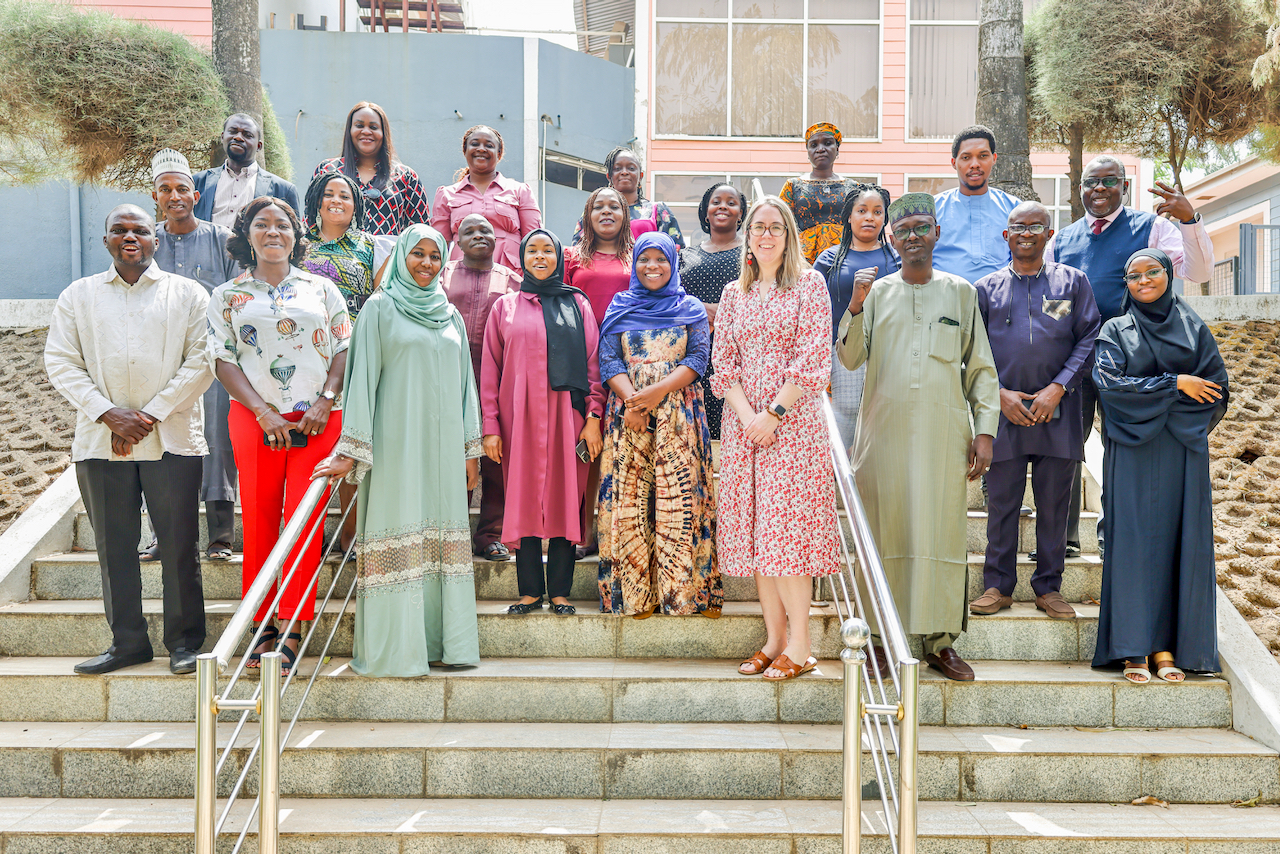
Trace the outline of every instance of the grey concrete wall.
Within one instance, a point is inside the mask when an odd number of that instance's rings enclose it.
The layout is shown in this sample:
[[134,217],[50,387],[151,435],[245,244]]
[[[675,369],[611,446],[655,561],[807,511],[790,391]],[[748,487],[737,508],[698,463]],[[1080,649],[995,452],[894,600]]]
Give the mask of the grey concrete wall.
[[[262,75],[290,146],[296,182],[303,193],[317,162],[341,153],[341,137],[347,112],[358,100],[376,101],[388,111],[398,156],[417,171],[430,197],[462,167],[461,135],[470,125],[488,124],[504,136],[503,173],[529,182],[540,197],[536,162],[525,172],[525,127],[537,127],[537,146],[542,143],[540,115],[546,112],[559,122],[547,127],[547,148],[599,162],[608,150],[633,138],[634,71],[545,41],[537,41],[537,81],[528,81],[536,111],[526,125],[525,39],[515,37],[450,34],[317,32],[278,29],[261,31]],[[0,187],[0,224],[9,232],[37,235],[34,250],[17,254],[0,274],[0,300],[55,298],[72,279],[72,227],[67,184],[57,182],[28,188]],[[106,268],[110,261],[101,240],[105,213],[124,200],[148,206],[148,197],[87,186],[80,188],[80,245],[83,276]],[[547,184],[544,220],[568,241],[587,194]]]
[[[60,182],[50,182],[32,187],[0,187],[0,228],[9,235],[26,234],[34,238],[27,250],[13,255],[0,273],[0,299],[55,299],[72,279],[72,235],[71,202],[68,184]],[[79,186],[81,275],[86,275],[106,269],[112,263],[102,241],[106,214],[117,204],[129,202],[151,209],[152,201],[141,194],[128,194],[91,186]]]

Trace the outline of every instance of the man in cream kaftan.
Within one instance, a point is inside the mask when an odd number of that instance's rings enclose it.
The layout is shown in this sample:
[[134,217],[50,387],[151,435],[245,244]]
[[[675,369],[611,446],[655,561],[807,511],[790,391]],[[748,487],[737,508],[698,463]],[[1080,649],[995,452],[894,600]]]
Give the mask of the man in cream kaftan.
[[854,453],[856,480],[905,632],[922,636],[926,661],[952,679],[973,679],[972,671],[950,647],[967,622],[966,478],[977,478],[989,467],[999,416],[998,378],[974,287],[964,279],[932,269],[931,252],[937,229],[920,236],[911,229],[933,223],[931,197],[910,193],[894,203],[889,212],[895,247],[904,259],[903,269],[856,293],[841,324],[839,357],[848,370],[867,364],[866,382]]

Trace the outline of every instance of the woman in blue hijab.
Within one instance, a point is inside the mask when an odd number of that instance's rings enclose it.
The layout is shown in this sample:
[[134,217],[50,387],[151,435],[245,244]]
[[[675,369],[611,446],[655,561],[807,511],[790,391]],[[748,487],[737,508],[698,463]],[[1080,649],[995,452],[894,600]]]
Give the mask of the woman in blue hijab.
[[635,243],[629,290],[614,296],[600,326],[600,379],[611,389],[605,415],[598,512],[599,584],[602,611],[629,614],[641,620],[660,609],[663,614],[719,617],[724,598],[715,550],[714,487],[711,445],[701,386],[695,381],[709,370],[710,330],[705,307],[680,286],[676,244],[665,234],[650,231]]

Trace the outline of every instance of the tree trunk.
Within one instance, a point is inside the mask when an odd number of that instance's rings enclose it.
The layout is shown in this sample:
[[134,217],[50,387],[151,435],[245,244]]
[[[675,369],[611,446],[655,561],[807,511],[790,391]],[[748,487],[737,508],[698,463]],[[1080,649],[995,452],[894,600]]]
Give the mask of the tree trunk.
[[1018,198],[1029,200],[1040,200],[1032,187],[1032,171],[1029,155],[1028,117],[1025,62],[1023,42],[1023,0],[981,0],[979,36],[978,87],[976,117],[978,122],[991,128],[997,140],[998,158],[990,180],[993,185]]
[[[233,113],[246,113],[262,124],[262,92],[260,79],[259,6],[258,0],[212,0],[213,58],[215,66],[222,80]],[[225,157],[220,145],[215,145],[212,155],[213,165],[219,165]]]
[[1083,171],[1084,130],[1082,123],[1073,123],[1068,128],[1068,150],[1069,160],[1068,171],[1071,205],[1071,221],[1073,222],[1083,217],[1085,213],[1079,190]]

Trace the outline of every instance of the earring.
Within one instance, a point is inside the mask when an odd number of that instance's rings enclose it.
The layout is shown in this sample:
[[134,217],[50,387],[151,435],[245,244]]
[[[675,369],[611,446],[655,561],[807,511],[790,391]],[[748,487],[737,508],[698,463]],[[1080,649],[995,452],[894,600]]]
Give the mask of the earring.
[[256,252],[251,244],[250,248],[251,252],[251,261],[256,265]]

